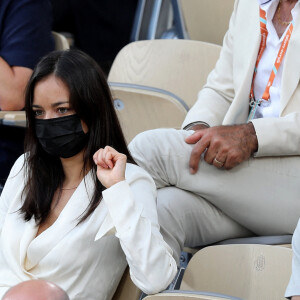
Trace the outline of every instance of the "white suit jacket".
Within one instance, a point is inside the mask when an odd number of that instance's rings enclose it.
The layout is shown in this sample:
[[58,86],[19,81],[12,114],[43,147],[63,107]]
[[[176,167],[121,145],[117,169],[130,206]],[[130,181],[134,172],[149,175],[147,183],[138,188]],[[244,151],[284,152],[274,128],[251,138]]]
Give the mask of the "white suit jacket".
[[[210,74],[206,85],[200,92],[197,101],[187,115],[182,127],[197,121],[203,121],[212,126],[237,124],[246,123],[249,112],[249,96],[253,73],[260,43],[260,37],[259,6],[257,0],[236,0],[228,31],[225,36],[222,50],[215,68]],[[299,83],[300,73],[300,17],[296,22],[286,54],[283,69],[281,85],[280,118],[270,118],[256,119],[252,121],[256,131],[259,147],[256,156],[277,156],[300,155],[300,87]]]
[[153,293],[166,288],[176,274],[177,268],[172,252],[161,236],[157,219],[156,204],[156,190],[153,180],[146,172],[136,165],[127,164],[126,171],[126,181],[121,182],[104,191],[102,200],[100,204],[86,221],[77,225],[79,219],[87,207],[94,186],[90,172],[80,184],[53,225],[36,237],[38,228],[33,219],[27,223],[18,211],[21,205],[21,195],[24,185],[24,159],[22,155],[15,164],[7,181],[0,199],[0,299],[8,288],[22,281],[39,278],[49,280],[57,284],[68,292],[71,300],[92,300],[111,299],[125,268],[129,264],[131,277],[135,284],[147,293]]

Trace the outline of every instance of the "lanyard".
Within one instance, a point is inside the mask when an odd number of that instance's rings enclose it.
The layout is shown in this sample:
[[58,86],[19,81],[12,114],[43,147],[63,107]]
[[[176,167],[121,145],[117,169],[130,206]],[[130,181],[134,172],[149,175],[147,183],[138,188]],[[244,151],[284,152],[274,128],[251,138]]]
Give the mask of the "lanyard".
[[270,97],[270,88],[273,83],[278,70],[282,62],[288,46],[293,29],[293,22],[290,24],[286,34],[282,42],[279,50],[272,70],[265,90],[263,94],[261,99],[255,100],[254,95],[254,82],[257,72],[257,68],[262,57],[264,51],[266,47],[266,44],[268,33],[266,25],[267,23],[266,16],[266,12],[260,8],[260,21],[261,41],[258,55],[257,60],[255,66],[252,82],[250,94],[250,105],[252,108],[247,121],[253,119],[258,106],[263,100],[268,101]]

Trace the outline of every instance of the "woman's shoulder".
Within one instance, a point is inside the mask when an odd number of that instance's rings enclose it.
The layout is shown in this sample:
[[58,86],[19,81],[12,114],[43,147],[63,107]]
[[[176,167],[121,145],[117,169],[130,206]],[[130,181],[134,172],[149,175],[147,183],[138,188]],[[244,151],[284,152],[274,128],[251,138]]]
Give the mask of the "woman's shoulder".
[[17,175],[22,172],[25,164],[26,154],[22,154],[15,162],[11,170],[8,178],[17,176]]
[[12,202],[16,202],[18,206],[21,198],[21,194],[24,186],[25,179],[26,177],[24,173],[25,167],[24,169],[25,159],[25,153],[18,158],[13,166],[7,179],[3,190],[1,195],[1,199],[2,203],[6,203],[8,209]]

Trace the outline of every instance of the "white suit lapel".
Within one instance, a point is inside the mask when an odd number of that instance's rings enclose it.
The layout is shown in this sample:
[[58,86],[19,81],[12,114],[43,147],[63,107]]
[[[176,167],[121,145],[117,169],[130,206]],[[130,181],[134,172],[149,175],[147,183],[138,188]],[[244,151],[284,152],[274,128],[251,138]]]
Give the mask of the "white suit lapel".
[[[238,13],[238,15],[243,17],[237,20],[236,28],[243,28],[242,34],[238,34],[242,31],[237,32],[235,37],[233,53],[233,72],[234,76],[235,98],[232,105],[230,106],[229,110],[224,119],[224,124],[233,124],[244,123],[247,119],[249,111],[249,96],[255,64],[256,61],[260,43],[260,39],[259,6],[257,1],[240,1],[238,9],[243,11]],[[246,61],[244,57],[248,58]]]
[[300,14],[298,14],[298,17],[294,25],[294,29],[291,38],[286,54],[283,71],[281,86],[281,114],[287,105],[299,83],[300,75]]

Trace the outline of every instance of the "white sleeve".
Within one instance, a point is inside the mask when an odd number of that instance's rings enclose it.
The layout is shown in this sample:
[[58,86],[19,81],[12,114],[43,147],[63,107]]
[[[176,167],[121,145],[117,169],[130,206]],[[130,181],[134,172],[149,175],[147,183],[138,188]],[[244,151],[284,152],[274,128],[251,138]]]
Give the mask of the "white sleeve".
[[293,296],[300,295],[300,222],[299,220],[297,226],[293,235],[292,244],[293,251],[292,270],[292,274],[287,288],[285,293],[285,297],[289,298]]
[[13,199],[14,194],[15,196],[16,189],[20,188],[20,178],[22,181],[22,185],[23,187],[23,182],[24,180],[23,175],[24,155],[23,155],[18,158],[18,159],[13,166],[11,170],[0,197],[0,232],[1,234],[3,224],[8,210],[9,208],[10,200]]
[[132,281],[144,292],[148,294],[156,293],[166,288],[171,282],[176,275],[177,267],[176,263],[172,255],[172,251],[163,239],[159,229],[156,206],[156,188],[152,179],[145,171],[138,167],[133,165],[129,165],[131,170],[128,177],[126,175],[126,181],[119,182],[103,192],[103,199],[108,209],[111,218],[116,230],[116,235],[119,239],[123,250],[130,268],[130,273]]
[[273,156],[285,156],[300,155],[300,112],[295,112],[282,117],[276,118],[261,118],[252,120],[253,125],[255,129],[258,141],[258,150],[255,155],[256,157]]

